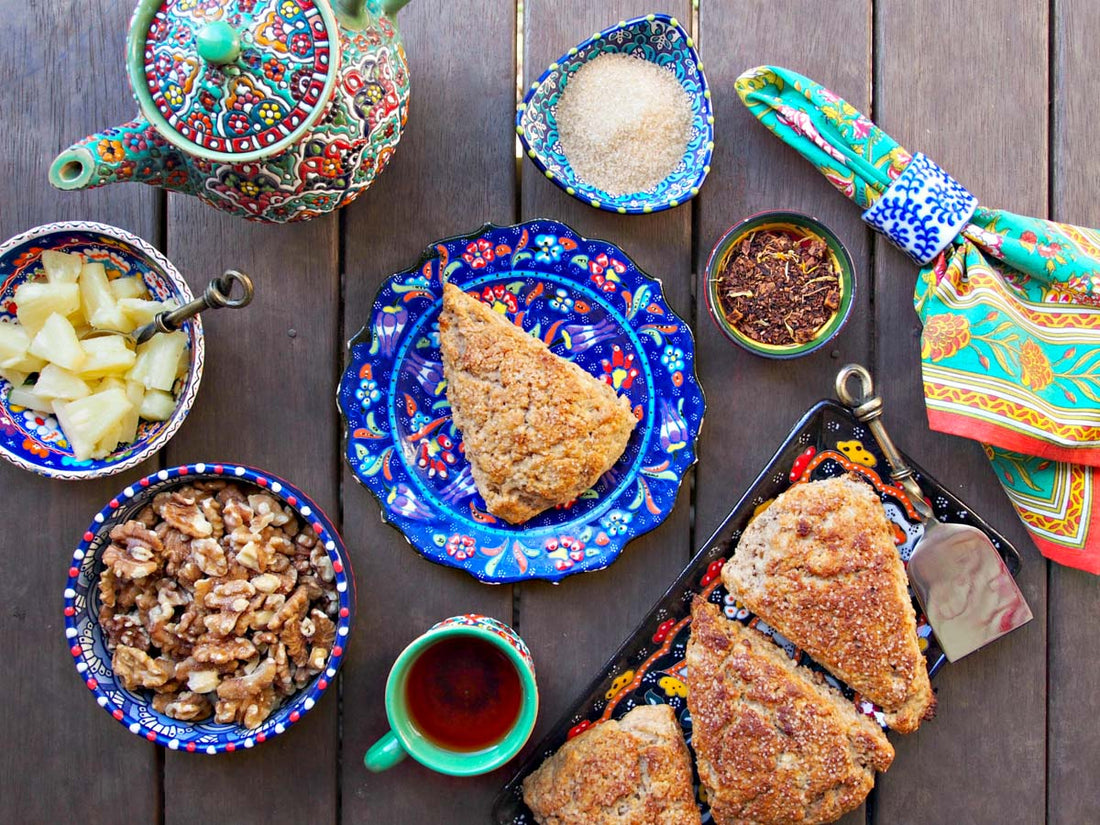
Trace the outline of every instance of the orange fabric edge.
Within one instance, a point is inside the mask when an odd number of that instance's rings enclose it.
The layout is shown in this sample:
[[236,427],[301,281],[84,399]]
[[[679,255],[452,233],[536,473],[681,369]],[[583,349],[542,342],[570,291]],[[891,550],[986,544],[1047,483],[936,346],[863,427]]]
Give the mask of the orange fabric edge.
[[1007,450],[1061,462],[1080,464],[1095,468],[1100,466],[1100,448],[1075,448],[1052,444],[1047,441],[1030,437],[1009,428],[960,415],[927,408],[927,416],[930,428],[936,431],[980,441]]

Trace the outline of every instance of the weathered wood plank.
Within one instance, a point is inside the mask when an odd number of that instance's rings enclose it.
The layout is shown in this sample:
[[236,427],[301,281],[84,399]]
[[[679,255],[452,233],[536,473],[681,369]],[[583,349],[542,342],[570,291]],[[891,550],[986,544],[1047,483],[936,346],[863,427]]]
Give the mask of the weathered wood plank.
[[[1048,822],[1058,825],[1100,821],[1100,793],[1095,792],[1100,778],[1100,744],[1096,739],[1094,722],[1100,715],[1100,696],[1096,689],[1100,668],[1094,629],[1100,625],[1100,604],[1097,577],[1051,563],[1049,581],[1047,775]],[[1100,161],[1094,144],[1097,54],[1092,34],[1100,29],[1100,5],[1086,0],[1062,0],[1054,5],[1054,49],[1051,61],[1053,75],[1052,190],[1052,219],[1094,227],[1100,226],[1100,208],[1095,201],[1095,185],[1100,176]]]
[[[915,267],[880,239],[875,250],[876,366],[890,426],[901,446],[1013,541],[1025,556],[1021,584],[1037,619],[1031,625],[943,671],[937,679],[939,715],[913,736],[894,739],[898,753],[894,768],[881,780],[876,804],[878,822],[909,822],[917,811],[924,822],[1043,822],[1044,795],[1046,565],[1034,548],[997,483],[978,443],[928,431],[919,372],[919,322],[911,306]],[[975,193],[981,202],[1042,216],[1047,208],[1047,4],[1038,0],[986,0],[961,6],[946,0],[879,0],[876,7],[876,121],[911,151],[925,151]],[[954,37],[929,37],[929,29],[913,22],[929,20],[957,21],[965,27],[965,47]]]
[[[520,628],[540,669],[541,702],[540,717],[532,742],[536,743],[573,701],[603,663],[627,637],[686,564],[690,554],[690,475],[689,471],[672,514],[660,527],[629,545],[608,570],[566,578],[558,587],[539,582],[522,585],[520,596]],[[691,204],[645,216],[619,216],[584,205],[547,180],[526,157],[521,165],[521,218],[554,217],[585,236],[604,239],[619,245],[643,271],[662,280],[664,294],[675,311],[687,320],[691,320]],[[640,0],[619,0],[596,4],[576,4],[571,13],[563,14],[560,4],[546,0],[526,0],[524,76],[528,85],[554,60],[578,42],[613,23],[653,11],[652,5]],[[686,28],[690,26],[690,3],[678,0],[661,9],[676,16]]]
[[[412,91],[408,128],[391,164],[371,190],[344,212],[344,338],[366,324],[377,288],[388,275],[415,263],[422,250],[436,239],[476,229],[484,222],[511,223],[514,215],[514,137],[510,122],[514,93],[515,5],[508,1],[447,3],[444,23],[438,5],[420,0],[402,11],[398,22],[409,54]],[[342,820],[351,823],[438,822],[484,822],[504,771],[466,780],[439,777],[411,760],[380,775],[368,774],[361,761],[365,750],[388,729],[382,699],[388,669],[403,646],[438,620],[461,612],[481,612],[511,622],[512,588],[481,585],[465,573],[424,562],[396,530],[380,522],[378,502],[344,469],[341,484],[345,537],[353,558],[359,591],[358,614],[342,682]]]
[[[102,711],[79,681],[63,641],[61,590],[72,550],[94,513],[130,480],[156,467],[154,460],[125,475],[93,482],[60,482],[39,478],[0,461],[0,490],[6,514],[4,552],[0,558],[0,655],[9,676],[0,687],[0,702],[5,709],[0,732],[0,822],[120,821],[122,817],[150,823],[156,820],[158,788],[155,747],[134,737]],[[0,13],[7,22],[0,37],[0,73],[5,79],[0,120],[0,139],[6,154],[4,194],[0,212],[0,240],[54,220],[95,220],[120,226],[156,244],[158,193],[143,186],[123,186],[83,193],[59,193],[49,186],[46,170],[56,153],[83,135],[132,118],[134,110],[124,69],[124,36],[133,4],[126,0],[102,4],[91,14],[74,15],[69,8],[54,4],[26,4],[1,0]],[[94,784],[78,766],[79,755],[96,754],[99,761]]]
[[[169,195],[167,252],[198,294],[212,277],[231,267],[252,275],[257,295],[248,308],[204,314],[208,363],[193,413],[164,453],[169,464],[203,461],[240,461],[274,473],[295,483],[329,513],[336,513],[339,464],[336,415],[329,401],[335,395],[335,365],[339,360],[339,275],[337,263],[337,217],[331,216],[291,226],[262,226],[216,212],[193,198]],[[225,818],[242,823],[269,821],[272,811],[291,821],[335,822],[337,805],[338,700],[331,690],[305,719],[282,736],[251,751],[209,759],[183,753],[165,753],[164,784],[164,823]],[[262,788],[262,796],[240,793],[241,788]]]
[[[695,541],[702,543],[732,507],[807,407],[832,392],[833,377],[840,366],[850,361],[866,361],[869,351],[871,291],[868,236],[857,212],[817,171],[763,128],[743,106],[733,90],[734,80],[744,71],[760,64],[782,65],[819,81],[865,112],[870,102],[870,1],[830,4],[827,10],[812,0],[753,1],[735,4],[704,3],[700,9],[700,42],[710,85],[715,90],[716,144],[712,174],[696,201],[699,217],[695,264],[696,273],[697,338],[700,354],[701,376],[708,400],[708,413],[697,476]],[[764,359],[730,344],[708,316],[704,298],[704,267],[712,247],[729,227],[753,213],[772,209],[789,209],[814,215],[835,231],[852,256],[856,274],[856,302],[847,326],[828,348],[791,362]],[[863,806],[841,820],[849,825],[865,821]],[[812,20],[813,35],[808,37],[808,20]]]

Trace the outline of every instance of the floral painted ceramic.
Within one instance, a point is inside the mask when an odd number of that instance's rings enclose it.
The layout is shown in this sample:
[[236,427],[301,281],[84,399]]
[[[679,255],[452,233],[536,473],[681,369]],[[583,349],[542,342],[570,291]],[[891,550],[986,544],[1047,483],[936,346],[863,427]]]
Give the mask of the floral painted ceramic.
[[[639,271],[623,252],[605,241],[584,239],[562,223],[539,220],[509,227],[486,226],[475,233],[434,243],[415,267],[392,276],[378,293],[368,325],[349,343],[349,361],[337,396],[346,423],[345,456],[355,474],[381,501],[384,515],[428,559],[463,569],[483,581],[500,583],[535,578],[558,580],[570,574],[603,568],[612,562],[630,539],[655,527],[671,512],[682,476],[695,460],[695,444],[705,408],[696,376],[691,331],[666,305],[658,283]],[[463,454],[461,435],[451,419],[439,350],[438,322],[444,280],[456,284],[546,343],[554,353],[571,360],[628,397],[639,421],[622,458],[596,485],[567,507],[547,511],[517,527],[488,514]]]
[[[203,370],[205,349],[201,320],[196,316],[181,327],[188,335],[189,374],[176,387],[177,406],[172,416],[165,422],[141,422],[136,440],[102,459],[77,461],[54,416],[8,404],[9,383],[0,377],[0,455],[17,466],[50,477],[72,480],[109,476],[135,466],[162,448],[179,428],[189,412],[197,394]],[[24,282],[45,277],[39,260],[43,251],[52,250],[80,254],[89,260],[101,261],[107,269],[125,275],[140,275],[155,300],[173,299],[181,305],[194,299],[184,278],[160,252],[141,239],[117,227],[89,222],[61,222],[36,227],[6,241],[0,248],[0,323],[16,323],[15,289]]]
[[[905,494],[888,480],[889,467],[873,438],[845,407],[823,400],[808,411],[708,542],[563,718],[555,726],[497,798],[491,820],[498,825],[534,825],[534,819],[522,800],[521,782],[568,739],[608,718],[618,719],[634,707],[647,704],[669,704],[673,709],[689,745],[692,737],[692,720],[687,705],[689,685],[684,657],[690,633],[690,611],[693,598],[702,597],[720,606],[728,619],[746,623],[767,635],[796,661],[819,672],[826,682],[840,689],[863,712],[885,727],[881,712],[837,680],[728,594],[719,576],[724,563],[736,550],[737,540],[753,516],[790,485],[855,472],[876,488],[892,527],[899,553],[904,563],[924,530]],[[907,459],[917,472],[917,480],[941,521],[975,526],[987,534],[1015,576],[1021,564],[1016,550],[948,491]],[[946,662],[916,601],[918,641],[933,676]],[[696,790],[705,823],[712,821],[696,777]]]
[[[97,703],[133,733],[170,749],[211,754],[251,748],[283,732],[310,710],[333,680],[341,664],[355,609],[355,589],[346,548],[331,522],[309,497],[291,484],[275,476],[250,467],[231,464],[198,464],[166,468],[126,487],[95,516],[74,553],[64,594],[64,619],[66,643],[82,681],[95,697]],[[255,729],[212,721],[184,722],[154,711],[150,695],[131,693],[115,681],[111,660],[98,619],[100,604],[98,585],[101,570],[100,551],[110,544],[109,530],[135,515],[159,493],[189,482],[222,478],[247,482],[268,490],[313,528],[332,561],[339,604],[335,642],[324,670]]]
[[48,172],[52,185],[69,191],[124,181],[142,182],[194,195],[211,206],[247,219],[279,223],[309,219],[348,204],[367,188],[391,158],[406,119],[409,84],[407,60],[392,17],[406,0],[215,0],[142,0],[134,13],[128,38],[127,71],[141,113],[135,120],[88,137],[59,154]]
[[[695,196],[709,171],[714,141],[714,121],[709,91],[693,40],[675,18],[662,14],[652,14],[616,24],[571,49],[549,67],[531,86],[517,112],[516,128],[527,154],[550,179],[569,194],[597,208],[622,213],[646,213],[674,207]],[[578,179],[564,155],[559,138],[554,109],[571,76],[586,62],[604,53],[626,53],[650,61],[673,73],[691,99],[693,117],[691,137],[681,164],[649,192],[614,195]]]
[[430,628],[429,632],[439,629],[453,627],[475,627],[486,631],[503,640],[516,651],[527,666],[533,675],[535,671],[533,659],[529,649],[526,644],[513,628],[497,619],[480,614],[468,613],[446,619],[437,623]]

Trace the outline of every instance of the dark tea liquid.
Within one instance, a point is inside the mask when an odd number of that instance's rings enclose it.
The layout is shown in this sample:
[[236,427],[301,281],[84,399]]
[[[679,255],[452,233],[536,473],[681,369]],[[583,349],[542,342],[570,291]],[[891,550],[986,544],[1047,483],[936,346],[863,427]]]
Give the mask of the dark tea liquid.
[[509,658],[493,644],[473,636],[454,635],[443,639],[425,649],[411,667],[406,684],[406,703],[414,725],[439,747],[455,751],[475,751],[499,743],[515,724],[520,712],[522,688],[519,676]]

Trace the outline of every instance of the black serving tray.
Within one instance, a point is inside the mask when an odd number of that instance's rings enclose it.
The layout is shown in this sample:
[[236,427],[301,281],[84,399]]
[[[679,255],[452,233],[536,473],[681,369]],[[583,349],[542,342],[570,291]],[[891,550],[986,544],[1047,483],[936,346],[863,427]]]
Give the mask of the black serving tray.
[[[521,781],[573,735],[607,718],[619,718],[638,705],[662,703],[672,705],[690,747],[692,722],[687,707],[686,673],[683,661],[690,630],[690,604],[697,594],[720,606],[728,617],[749,623],[772,637],[803,665],[819,671],[856,703],[859,709],[883,723],[881,712],[826,672],[801,651],[729,597],[719,578],[721,566],[734,550],[743,530],[756,511],[794,483],[856,471],[874,485],[894,525],[901,557],[905,562],[921,532],[920,524],[903,491],[890,482],[882,454],[867,431],[848,410],[832,400],[819,401],[801,419],[713,535],[643,621],[601,669],[595,679],[540,744],[495,800],[491,820],[498,825],[534,825],[534,818],[522,800]],[[1010,543],[907,457],[921,487],[940,521],[973,525],[987,534],[1014,576],[1019,572],[1020,556]],[[934,677],[946,661],[919,606],[916,602],[918,633],[930,674]],[[711,821],[706,804],[700,799],[704,823]]]

